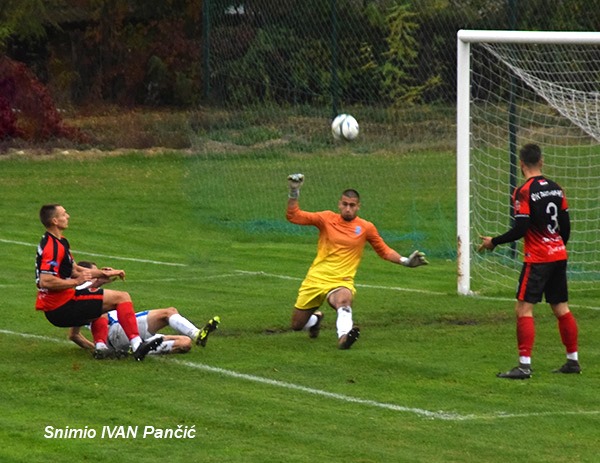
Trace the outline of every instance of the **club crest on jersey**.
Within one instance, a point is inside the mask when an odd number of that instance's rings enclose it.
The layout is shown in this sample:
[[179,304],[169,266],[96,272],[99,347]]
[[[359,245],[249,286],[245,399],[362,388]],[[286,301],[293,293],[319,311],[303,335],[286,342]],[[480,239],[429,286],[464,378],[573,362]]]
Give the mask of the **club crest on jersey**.
[[360,226],[356,226],[355,231],[355,233],[358,237],[362,231],[362,227]]

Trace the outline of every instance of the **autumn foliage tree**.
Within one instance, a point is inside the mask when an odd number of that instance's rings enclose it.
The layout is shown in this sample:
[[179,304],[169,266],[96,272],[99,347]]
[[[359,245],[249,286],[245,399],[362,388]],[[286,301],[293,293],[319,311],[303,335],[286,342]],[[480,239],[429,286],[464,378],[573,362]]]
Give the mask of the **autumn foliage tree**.
[[81,141],[86,137],[76,129],[65,125],[47,89],[24,64],[12,60],[4,56],[0,58],[0,139],[11,138],[21,138],[34,141],[40,141],[52,138],[65,138]]
[[7,44],[11,39],[18,38],[24,41],[38,39],[45,36],[45,24],[49,24],[46,14],[46,6],[42,0],[3,0],[0,4],[0,140],[11,138],[21,138],[34,141],[40,141],[52,138],[65,138],[82,141],[86,138],[80,131],[65,125],[47,88],[25,64],[9,58],[6,53]]

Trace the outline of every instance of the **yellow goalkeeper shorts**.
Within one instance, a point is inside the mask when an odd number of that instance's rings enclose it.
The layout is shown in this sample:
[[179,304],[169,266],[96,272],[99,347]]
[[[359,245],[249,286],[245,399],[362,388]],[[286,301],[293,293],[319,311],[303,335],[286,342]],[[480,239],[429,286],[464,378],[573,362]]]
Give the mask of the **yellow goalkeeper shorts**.
[[348,288],[352,293],[354,295],[356,291],[352,281],[326,282],[317,282],[319,281],[305,279],[302,284],[298,292],[298,296],[294,307],[300,310],[308,310],[315,309],[321,306],[325,301],[330,293],[338,288],[343,287]]

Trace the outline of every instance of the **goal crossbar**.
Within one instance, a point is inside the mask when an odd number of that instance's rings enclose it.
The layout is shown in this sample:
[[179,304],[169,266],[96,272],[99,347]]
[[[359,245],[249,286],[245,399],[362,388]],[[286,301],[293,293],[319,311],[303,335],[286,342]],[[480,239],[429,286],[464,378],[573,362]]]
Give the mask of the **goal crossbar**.
[[495,30],[458,30],[457,37],[459,42],[468,43],[518,43],[557,44],[562,43],[585,44],[600,44],[600,32],[571,32],[549,31],[517,31]]

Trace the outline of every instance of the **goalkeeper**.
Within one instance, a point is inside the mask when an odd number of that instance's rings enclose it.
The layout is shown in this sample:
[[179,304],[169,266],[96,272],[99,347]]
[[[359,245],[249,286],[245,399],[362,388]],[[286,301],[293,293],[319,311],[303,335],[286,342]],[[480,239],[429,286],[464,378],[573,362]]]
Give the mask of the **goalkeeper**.
[[337,312],[336,324],[339,349],[349,349],[360,336],[359,327],[353,325],[352,305],[355,292],[354,279],[366,242],[370,244],[380,257],[391,262],[408,267],[416,267],[427,264],[424,253],[415,250],[409,257],[402,256],[385,243],[372,223],[357,216],[360,206],[360,195],[355,189],[348,189],[343,192],[338,203],[339,213],[331,211],[311,212],[301,211],[298,202],[300,189],[304,181],[303,174],[296,173],[288,176],[289,193],[286,218],[292,223],[300,225],[312,225],[319,229],[317,254],[299,290],[292,316],[292,329],[308,331],[310,338],[317,338],[324,313],[318,310],[325,301]]

